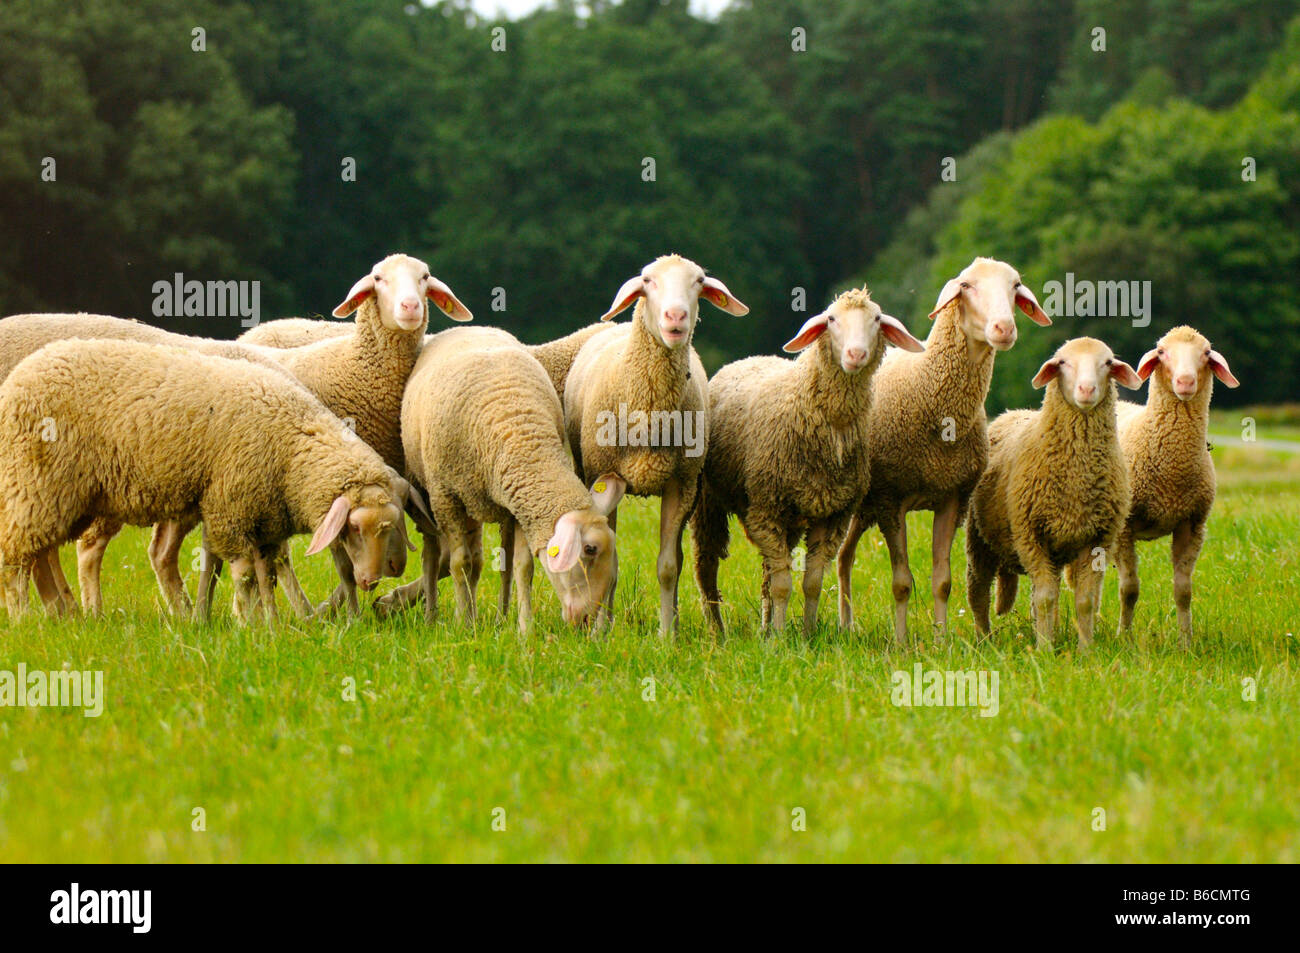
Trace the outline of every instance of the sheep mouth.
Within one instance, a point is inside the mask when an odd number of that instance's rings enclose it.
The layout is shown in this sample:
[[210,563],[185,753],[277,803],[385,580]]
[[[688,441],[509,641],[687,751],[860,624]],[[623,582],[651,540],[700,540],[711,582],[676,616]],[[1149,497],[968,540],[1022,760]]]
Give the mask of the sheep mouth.
[[683,342],[688,336],[688,331],[684,328],[665,328],[661,326],[661,333],[666,343],[673,344],[677,344]]
[[987,340],[991,348],[997,351],[1008,351],[1015,343],[1016,337],[1009,337],[1001,338],[991,337]]

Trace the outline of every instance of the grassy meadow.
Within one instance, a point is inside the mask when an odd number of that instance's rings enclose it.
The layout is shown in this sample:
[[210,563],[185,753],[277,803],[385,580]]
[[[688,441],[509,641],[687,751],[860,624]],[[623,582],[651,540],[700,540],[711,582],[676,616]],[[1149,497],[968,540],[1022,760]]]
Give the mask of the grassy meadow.
[[[476,628],[454,622],[449,583],[442,583],[442,621],[429,629],[418,612],[383,622],[369,611],[353,623],[292,621],[282,598],[279,628],[234,628],[223,578],[218,621],[205,628],[164,615],[145,551],[147,530],[128,530],[110,546],[104,573],[106,619],[58,621],[37,612],[0,632],[0,670],[101,669],[108,698],[98,719],[72,708],[0,708],[0,861],[1253,861],[1300,861],[1300,666],[1295,645],[1300,604],[1300,455],[1226,445],[1215,450],[1221,488],[1195,581],[1196,640],[1191,655],[1178,647],[1166,541],[1141,545],[1143,589],[1133,639],[1117,639],[1115,574],[1108,574],[1097,647],[1080,657],[1071,630],[1050,654],[1030,648],[1027,584],[990,641],[974,646],[965,599],[963,537],[955,545],[953,631],[946,641],[930,635],[929,513],[911,517],[914,646],[902,652],[891,645],[888,559],[875,530],[860,547],[854,582],[859,631],[835,631],[833,574],[828,573],[818,636],[756,637],[758,560],[737,529],[722,579],[729,633],[720,640],[704,631],[691,572],[682,580],[682,631],[669,642],[656,638],[655,501],[630,500],[620,512],[620,619],[598,639],[564,630],[550,585],[537,570],[538,632],[528,641],[496,616],[497,577],[485,571]],[[890,675],[919,661],[928,669],[997,671],[1000,709],[987,719],[970,707],[895,707]],[[295,560],[305,588],[319,600],[333,587],[330,559],[301,557]]]

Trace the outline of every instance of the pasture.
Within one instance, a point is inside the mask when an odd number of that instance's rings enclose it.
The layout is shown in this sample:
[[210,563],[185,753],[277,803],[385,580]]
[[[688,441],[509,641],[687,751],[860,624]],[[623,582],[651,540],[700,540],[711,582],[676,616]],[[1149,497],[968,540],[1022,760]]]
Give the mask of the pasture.
[[[220,583],[218,620],[206,628],[165,617],[145,552],[147,530],[127,530],[110,546],[104,572],[105,619],[53,621],[39,611],[0,632],[0,669],[102,669],[107,697],[102,715],[89,719],[78,709],[0,707],[0,861],[1099,861],[1300,861],[1300,762],[1295,757],[1300,700],[1296,639],[1300,592],[1300,455],[1246,446],[1215,449],[1221,487],[1195,580],[1196,640],[1191,655],[1178,647],[1166,541],[1141,545],[1142,591],[1133,639],[1117,640],[1115,576],[1108,573],[1096,649],[1081,657],[1064,627],[1051,654],[1032,650],[1026,586],[989,641],[974,645],[965,600],[963,536],[954,545],[953,631],[946,641],[929,635],[929,513],[911,517],[913,646],[900,651],[891,642],[888,558],[876,531],[863,538],[854,581],[859,631],[835,629],[833,572],[828,573],[817,637],[756,637],[758,559],[737,528],[721,575],[729,633],[719,640],[703,629],[694,578],[682,580],[682,629],[671,642],[656,638],[655,534],[658,501],[628,500],[621,509],[619,618],[612,631],[596,638],[566,630],[545,574],[536,572],[537,633],[526,641],[496,615],[497,577],[485,570],[475,628],[454,622],[449,582],[441,585],[442,620],[429,629],[418,612],[383,621],[368,611],[356,622],[293,621],[282,599],[279,628],[235,628],[229,620],[229,581]],[[1000,702],[993,718],[970,707],[896,707],[891,701],[891,675],[920,662],[926,669],[998,672]],[[328,557],[305,558],[300,537],[295,560],[304,587],[318,601],[334,586]],[[1063,624],[1071,624],[1071,600],[1062,598]],[[70,547],[64,569],[76,578]]]

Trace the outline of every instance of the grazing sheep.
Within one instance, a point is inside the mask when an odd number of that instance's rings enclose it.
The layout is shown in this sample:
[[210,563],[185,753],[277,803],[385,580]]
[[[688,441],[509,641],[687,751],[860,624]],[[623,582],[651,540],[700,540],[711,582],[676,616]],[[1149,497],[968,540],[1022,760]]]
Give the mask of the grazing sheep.
[[967,593],[978,633],[989,632],[989,587],[997,574],[999,615],[1013,607],[1019,573],[1030,575],[1038,646],[1050,646],[1055,630],[1060,571],[1064,567],[1075,594],[1076,625],[1082,650],[1091,646],[1096,606],[1097,577],[1104,569],[1104,553],[1114,542],[1129,512],[1129,479],[1117,438],[1114,381],[1133,389],[1142,384],[1135,371],[1099,340],[1084,337],[1067,341],[1033,378],[1034,388],[1046,387],[1041,410],[1006,411],[989,425],[990,461],[973,494],[967,538]]
[[[521,633],[532,628],[531,585],[533,556],[540,558],[559,595],[567,623],[582,624],[594,617],[617,570],[615,536],[607,518],[623,495],[625,483],[612,472],[596,479],[590,492],[574,472],[565,441],[562,408],[548,374],[522,344],[509,333],[493,328],[463,328],[434,335],[426,345],[409,380],[402,411],[402,433],[409,474],[427,493],[436,527],[424,525],[423,574],[418,586],[406,586],[382,600],[384,608],[423,599],[428,620],[436,616],[436,584],[445,536],[459,619],[474,621],[474,593],[482,566],[481,527],[486,522],[501,524],[507,562],[513,563]],[[507,607],[509,585],[503,586],[502,611]]]
[[806,537],[807,551],[803,582],[805,635],[814,630],[824,567],[837,550],[844,528],[868,487],[872,379],[887,342],[918,352],[924,347],[895,319],[883,313],[864,288],[843,293],[822,313],[808,320],[784,350],[803,353],[797,360],[755,356],[726,365],[710,380],[710,437],[699,503],[692,518],[697,574],[707,620],[720,630],[718,562],[727,555],[729,513],[737,513],[746,533],[763,557],[762,626],[783,629],[792,586],[790,553],[800,537]]
[[[700,266],[675,254],[658,258],[620,288],[610,309],[600,319],[605,322],[635,302],[633,321],[587,339],[577,354],[565,385],[564,406],[565,425],[579,474],[589,482],[601,474],[618,473],[634,496],[661,496],[657,575],[660,592],[659,633],[664,636],[676,628],[682,533],[695,501],[707,443],[707,375],[691,344],[701,296],[729,314],[744,315],[749,311],[719,280],[706,275]],[[606,618],[612,613],[617,572],[604,607]],[[616,511],[610,514],[610,526],[616,527]]]
[[299,318],[285,318],[260,323],[236,339],[241,343],[280,349],[294,348],[353,333],[353,324],[335,321]]
[[[54,342],[21,361],[0,387],[0,562],[11,619],[26,610],[27,576],[36,561],[99,518],[137,525],[201,517],[212,552],[231,562],[239,603],[248,615],[255,584],[268,619],[274,619],[274,558],[284,540],[296,533],[313,532],[309,555],[340,540],[359,586],[370,589],[379,578],[402,512],[392,496],[389,470],[375,452],[351,435],[321,403],[277,372],[248,362],[199,355],[190,349],[112,340]],[[108,406],[130,407],[130,413],[103,414]]]
[[1210,342],[1193,328],[1182,326],[1169,331],[1140,361],[1136,371],[1140,379],[1150,379],[1147,404],[1118,403],[1119,442],[1127,463],[1132,497],[1127,519],[1115,543],[1114,556],[1118,571],[1121,609],[1120,633],[1130,629],[1139,591],[1135,542],[1170,536],[1176,610],[1184,646],[1191,646],[1191,578],[1204,539],[1206,522],[1216,494],[1216,474],[1207,443],[1208,410],[1215,377],[1233,389],[1240,385],[1223,356],[1211,348]]
[[955,531],[964,519],[969,498],[988,459],[987,422],[984,404],[990,385],[995,353],[1012,348],[1018,335],[1013,313],[1018,306],[1039,325],[1051,322],[1013,267],[993,259],[977,258],[956,277],[946,283],[930,316],[933,323],[923,354],[891,353],[875,375],[873,412],[879,424],[872,429],[870,490],[851,522],[838,557],[839,609],[841,626],[852,626],[851,575],[857,545],[863,531],[877,524],[887,544],[893,573],[894,633],[899,645],[907,639],[907,605],[914,583],[907,556],[906,513],[915,510],[933,511],[931,576],[935,625],[946,631],[951,579],[950,552]]

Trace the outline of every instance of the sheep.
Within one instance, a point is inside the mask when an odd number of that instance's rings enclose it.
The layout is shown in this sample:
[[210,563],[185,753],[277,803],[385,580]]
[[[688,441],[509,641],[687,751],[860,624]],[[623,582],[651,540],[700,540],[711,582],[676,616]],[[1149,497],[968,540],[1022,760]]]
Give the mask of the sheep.
[[529,352],[540,362],[550,378],[559,397],[563,399],[567,378],[577,355],[589,339],[616,326],[607,323],[597,322],[555,340],[538,345],[526,346]]
[[1210,342],[1192,327],[1182,326],[1170,330],[1137,364],[1137,377],[1150,380],[1147,404],[1118,403],[1119,444],[1127,462],[1132,499],[1125,523],[1112,552],[1118,572],[1121,610],[1119,633],[1130,630],[1139,592],[1135,541],[1172,536],[1171,549],[1177,615],[1184,647],[1191,647],[1191,578],[1205,535],[1205,525],[1216,495],[1216,475],[1206,440],[1209,408],[1214,376],[1232,389],[1240,385],[1223,356],[1211,348]]
[[[677,622],[677,593],[683,529],[695,503],[707,442],[707,375],[691,344],[701,296],[729,314],[740,316],[749,311],[718,279],[706,275],[700,266],[676,254],[658,258],[621,286],[602,322],[636,303],[632,321],[591,337],[580,348],[564,386],[564,421],[578,474],[588,482],[605,473],[618,473],[632,495],[661,497],[657,576],[660,590],[659,631],[662,637],[675,629]],[[617,580],[616,572],[602,612],[606,620],[611,617]],[[610,513],[610,526],[616,528],[617,512]]]
[[[531,584],[533,556],[537,555],[559,594],[566,622],[582,625],[594,617],[617,570],[616,541],[609,519],[627,486],[615,473],[602,474],[589,490],[575,474],[565,440],[562,408],[549,375],[523,344],[506,332],[492,328],[457,328],[434,335],[425,346],[407,386],[400,420],[409,477],[426,490],[435,525],[425,524],[422,579],[379,600],[384,609],[424,598],[426,619],[436,618],[436,583],[444,547],[455,590],[458,619],[472,622],[475,615],[474,593],[482,566],[480,527],[486,522],[500,523],[506,562],[513,564],[521,634],[532,628]],[[508,569],[500,606],[504,613],[509,599]]]
[[[23,357],[50,341],[72,338],[124,339],[189,348],[203,354],[242,359],[288,372],[338,416],[351,423],[357,434],[399,472],[402,467],[398,422],[402,391],[423,341],[427,320],[426,297],[455,321],[471,321],[472,315],[444,283],[431,275],[425,262],[397,253],[378,262],[351,290],[334,312],[337,318],[358,313],[350,334],[287,350],[173,334],[136,322],[99,315],[21,315],[0,320],[0,373],[5,373]],[[149,556],[172,611],[188,612],[188,600],[177,565],[179,550],[192,524],[156,528]],[[99,611],[99,570],[107,543],[121,527],[97,520],[78,541],[78,566],[85,606],[92,611]],[[327,605],[346,604],[352,615],[357,613],[355,588],[346,575],[346,562],[335,556],[343,580]],[[286,559],[281,564],[286,590],[301,615],[310,609]],[[48,571],[62,582],[60,593],[68,588],[54,553],[49,567],[39,567],[38,577]],[[203,600],[210,600],[213,581],[205,558],[200,590]],[[200,619],[208,616],[206,602],[195,610]]]
[[1066,341],[1032,378],[1034,388],[1046,387],[1041,410],[1011,410],[997,417],[988,428],[989,462],[971,497],[970,524],[966,533],[968,598],[978,633],[989,633],[989,589],[995,573],[998,578],[998,614],[1005,614],[1014,603],[1019,573],[1031,576],[1032,602],[1038,647],[1050,646],[1054,633],[1061,570],[1064,566],[1075,595],[1077,633],[1081,650],[1091,647],[1096,607],[1097,577],[1104,569],[1105,551],[1113,544],[1127,517],[1130,497],[1129,480],[1116,433],[1116,382],[1133,390],[1142,384],[1135,371],[1099,340],[1083,337]]
[[1012,348],[1018,336],[1013,312],[1017,306],[1040,326],[1052,323],[1016,270],[1002,261],[978,258],[945,285],[929,318],[934,322],[923,352],[915,355],[898,351],[888,355],[874,378],[874,413],[880,423],[872,433],[870,490],[851,522],[838,557],[839,614],[842,627],[852,626],[851,575],[857,544],[864,531],[877,524],[887,544],[893,574],[894,636],[900,646],[907,640],[907,606],[914,581],[908,564],[906,514],[914,510],[932,510],[932,587],[935,625],[946,631],[951,579],[950,553],[956,529],[964,520],[969,498],[988,460],[987,423],[984,404],[990,385],[995,354]]
[[805,634],[810,636],[815,626],[824,566],[837,550],[845,526],[868,488],[872,377],[883,356],[886,341],[915,352],[924,348],[897,320],[883,313],[865,287],[841,293],[825,311],[809,319],[783,349],[803,353],[797,360],[756,356],[723,366],[709,383],[710,435],[700,498],[691,522],[696,552],[696,573],[708,622],[719,631],[722,626],[717,578],[719,559],[727,556],[729,513],[738,513],[746,534],[763,556],[762,627],[783,628],[792,586],[790,552],[801,536],[806,536],[807,552],[803,581]]
[[[404,516],[392,495],[389,470],[376,453],[352,435],[321,403],[278,372],[246,362],[199,355],[190,349],[112,340],[72,340],[50,343],[19,363],[0,387],[0,563],[11,620],[22,615],[27,602],[27,576],[35,562],[99,517],[136,525],[201,517],[212,552],[231,562],[238,600],[247,617],[255,584],[268,622],[274,619],[274,557],[283,541],[297,532],[313,532],[308,555],[340,541],[359,586],[370,589],[380,577],[392,534]],[[130,408],[126,414],[103,413],[110,406]]]
[[241,343],[280,349],[287,349],[315,343],[322,340],[345,336],[353,332],[353,325],[334,321],[299,318],[285,318],[261,323],[239,336],[237,340]]

